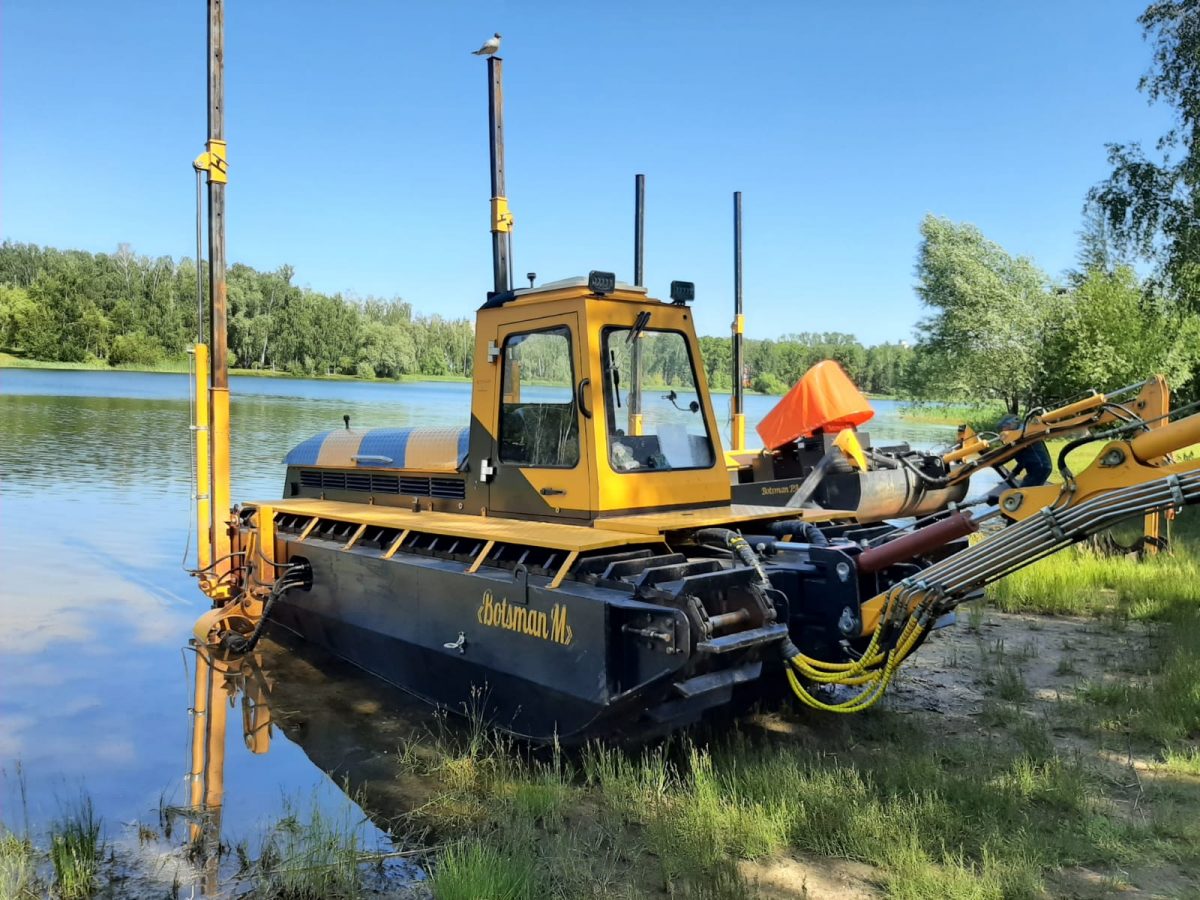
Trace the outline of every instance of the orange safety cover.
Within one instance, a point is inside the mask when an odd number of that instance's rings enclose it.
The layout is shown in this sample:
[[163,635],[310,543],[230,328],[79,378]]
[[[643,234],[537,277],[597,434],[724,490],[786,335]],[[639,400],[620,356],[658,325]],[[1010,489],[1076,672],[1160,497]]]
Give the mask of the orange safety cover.
[[863,424],[874,415],[873,409],[836,361],[824,360],[812,366],[756,427],[766,449],[773,450],[820,430],[831,432]]

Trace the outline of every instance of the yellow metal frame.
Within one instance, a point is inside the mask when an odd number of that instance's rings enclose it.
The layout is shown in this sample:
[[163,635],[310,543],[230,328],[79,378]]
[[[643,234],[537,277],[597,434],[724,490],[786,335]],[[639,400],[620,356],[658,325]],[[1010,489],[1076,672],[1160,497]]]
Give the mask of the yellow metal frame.
[[227,141],[211,139],[206,143],[206,151],[197,156],[193,162],[194,169],[207,172],[210,182],[224,184],[228,181]]
[[193,346],[193,379],[191,388],[194,400],[194,420],[192,425],[195,454],[194,487],[196,506],[197,552],[197,569],[204,573],[213,561],[211,536],[212,528],[211,479],[210,466],[208,385],[209,371],[209,355],[207,345],[199,343]]
[[491,198],[491,207],[492,231],[498,233],[507,233],[511,231],[515,223],[514,218],[509,208],[507,198],[502,196]]

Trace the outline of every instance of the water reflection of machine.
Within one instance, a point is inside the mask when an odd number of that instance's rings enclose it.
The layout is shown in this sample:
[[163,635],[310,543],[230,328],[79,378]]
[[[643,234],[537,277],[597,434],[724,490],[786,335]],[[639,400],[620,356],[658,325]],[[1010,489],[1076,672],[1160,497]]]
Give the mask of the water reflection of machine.
[[191,718],[191,761],[187,778],[189,793],[189,843],[198,853],[197,860],[201,866],[203,892],[207,895],[218,893],[220,877],[220,847],[224,792],[226,736],[228,712],[237,697],[241,696],[242,729],[247,749],[256,754],[266,753],[270,745],[271,716],[267,700],[269,690],[259,664],[262,654],[234,657],[218,649],[195,646],[195,665],[193,702],[189,711]]
[[[344,662],[278,633],[263,641],[255,653],[239,657],[192,643],[196,663],[191,709],[191,754],[187,783],[190,856],[200,871],[200,885],[203,896],[219,896],[232,873],[221,868],[229,849],[222,842],[229,711],[238,710],[243,745],[250,754],[266,754],[278,736],[300,748],[313,766],[368,817],[380,840],[397,831],[395,823],[421,802],[429,787],[403,768],[396,751],[401,744],[428,735],[431,724],[428,708],[405,693],[372,678]],[[394,858],[388,877],[419,878],[419,871]]]

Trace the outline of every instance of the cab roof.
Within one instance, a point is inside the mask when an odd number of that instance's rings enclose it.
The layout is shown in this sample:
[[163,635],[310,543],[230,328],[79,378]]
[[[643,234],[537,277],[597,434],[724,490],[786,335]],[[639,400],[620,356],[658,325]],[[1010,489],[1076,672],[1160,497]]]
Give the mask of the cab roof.
[[607,300],[624,300],[645,301],[650,299],[646,287],[616,281],[613,292],[595,296],[589,289],[589,280],[587,276],[574,276],[528,288],[522,288],[504,292],[490,294],[482,309],[490,309],[520,301],[531,302],[546,300],[593,296]]

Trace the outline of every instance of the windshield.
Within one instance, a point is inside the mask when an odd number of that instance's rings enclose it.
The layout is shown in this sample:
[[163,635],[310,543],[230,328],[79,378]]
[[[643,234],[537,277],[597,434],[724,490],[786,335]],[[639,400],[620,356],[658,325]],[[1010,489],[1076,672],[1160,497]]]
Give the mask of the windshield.
[[[615,472],[710,468],[714,461],[714,453],[702,404],[696,387],[694,362],[684,336],[677,332],[615,328],[603,331],[603,357],[605,368],[605,397],[610,464]],[[630,391],[635,383],[635,362],[640,373],[640,413],[630,407]]]

